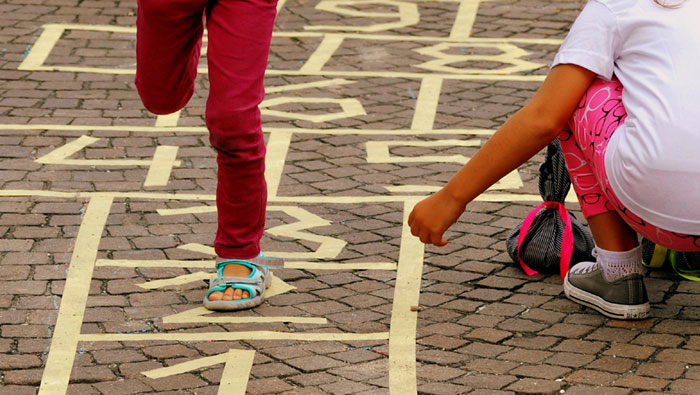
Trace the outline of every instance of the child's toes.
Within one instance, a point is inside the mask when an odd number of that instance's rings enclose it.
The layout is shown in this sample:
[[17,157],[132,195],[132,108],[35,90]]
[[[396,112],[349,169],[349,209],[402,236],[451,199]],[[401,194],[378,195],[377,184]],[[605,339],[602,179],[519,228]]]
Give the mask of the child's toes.
[[229,301],[235,299],[234,293],[235,295],[235,290],[232,288],[227,288],[224,292],[222,299],[223,300]]

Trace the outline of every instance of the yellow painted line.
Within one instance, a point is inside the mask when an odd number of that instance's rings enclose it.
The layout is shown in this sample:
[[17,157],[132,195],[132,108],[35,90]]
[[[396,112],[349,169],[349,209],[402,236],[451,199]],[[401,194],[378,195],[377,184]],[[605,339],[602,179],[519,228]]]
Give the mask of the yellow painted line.
[[205,194],[180,194],[160,193],[138,192],[68,192],[41,190],[0,190],[0,197],[37,196],[47,197],[68,198],[110,197],[117,199],[121,198],[126,199],[141,199],[164,200],[208,201],[215,201],[216,197],[214,194],[209,195]]
[[207,367],[227,362],[228,352],[212,356],[200,358],[193,360],[176,364],[171,366],[140,372],[145,376],[152,379],[157,379],[171,376]]
[[[291,38],[298,37],[322,37],[328,34],[340,34],[346,38],[369,40],[398,41],[422,41],[437,42],[446,41],[446,37],[418,36],[411,36],[395,34],[378,34],[356,33],[353,32],[341,33],[305,32],[273,31],[273,37],[287,37]],[[67,24],[47,24],[43,25],[44,29],[54,30],[58,29],[67,30],[79,30],[136,34],[136,27],[131,27],[111,25]],[[496,42],[494,43],[508,42],[532,44],[539,44],[560,45],[564,39],[536,38],[478,38],[470,37],[464,42]],[[449,0],[452,2],[461,2],[465,0]],[[455,41],[451,37],[448,41]]]
[[155,126],[158,127],[176,127],[180,116],[181,110],[180,110],[173,113],[165,115],[158,115],[156,119]]
[[265,297],[270,298],[290,291],[296,289],[296,287],[291,285],[274,275],[274,273],[270,273],[271,277],[271,283],[270,287],[266,290]]
[[440,95],[443,83],[443,79],[438,76],[428,76],[422,79],[420,88],[412,121],[411,130],[432,130],[439,102]]
[[44,25],[44,30],[37,40],[32,46],[22,63],[18,66],[18,70],[34,70],[39,67],[41,67],[48,57],[51,51],[64,32],[64,27],[60,25]]
[[288,131],[271,131],[266,146],[267,151],[265,159],[265,176],[267,183],[267,190],[268,200],[273,200],[277,195],[285,164],[292,137],[292,133]]
[[210,269],[214,268],[216,264],[216,260],[200,261],[176,260],[144,260],[104,259],[99,259],[95,262],[97,267],[140,267],[163,268],[206,268]]
[[[334,70],[312,71],[307,72],[299,70],[279,70],[267,69],[266,74],[272,76],[319,76],[359,78],[392,78],[421,79],[429,75],[440,77],[447,80],[468,81],[476,81],[480,80],[489,81],[508,81],[531,82],[541,82],[545,80],[546,75],[526,75],[500,74],[495,70],[482,70],[482,72],[476,72],[472,70],[468,72],[455,68],[450,68],[443,65],[447,61],[443,58],[435,61],[430,61],[423,64],[427,71],[423,72],[372,71],[346,71]],[[441,73],[435,72],[437,69],[450,71]],[[432,67],[434,63],[439,63],[439,67]],[[526,62],[521,60],[518,63]]]
[[55,328],[39,391],[39,395],[53,395],[66,393],[75,356],[91,282],[95,261],[101,237],[113,200],[109,197],[95,197],[90,200],[77,235]]
[[320,317],[303,317],[281,316],[277,317],[245,316],[229,316],[231,315],[212,317],[206,317],[214,312],[203,307],[200,307],[163,317],[163,323],[228,323],[232,324],[247,323],[269,323],[284,322],[306,324],[326,324],[328,319]]
[[170,278],[150,281],[143,283],[135,284],[144,289],[156,289],[165,287],[170,286],[175,286],[197,281],[210,279],[214,274],[210,272],[197,272]]
[[[315,8],[319,10],[352,17],[369,19],[373,18],[382,19],[396,17],[399,21],[372,24],[364,26],[348,25],[317,25],[303,26],[307,30],[334,30],[341,31],[374,32],[399,28],[417,24],[421,18],[418,9],[417,4],[403,1],[391,0],[322,0],[317,3]],[[362,5],[364,4],[382,4],[394,6],[398,8],[398,13],[392,12],[372,12],[346,7],[349,5]]]
[[[414,66],[435,72],[452,73],[459,75],[479,75],[481,80],[484,75],[494,75],[498,81],[522,75],[512,74],[519,72],[529,72],[545,68],[545,64],[537,63],[522,59],[531,53],[510,43],[479,43],[469,44],[445,42],[428,47],[420,48],[414,51],[434,59]],[[510,65],[510,66],[487,70],[480,68],[461,68],[449,65],[451,64],[470,61],[477,61],[496,62]],[[470,47],[499,50],[500,54],[458,54],[449,51]]]
[[[346,135],[408,135],[412,136],[419,135],[444,135],[448,134],[457,135],[478,135],[489,136],[496,132],[491,129],[438,129],[419,131],[408,129],[324,129],[281,127],[269,127],[264,131],[269,133],[280,132],[303,134]],[[67,131],[92,131],[96,130],[117,131],[124,131],[144,133],[192,133],[203,134],[208,133],[206,127],[180,127],[166,128],[127,126],[54,125],[42,124],[0,124],[0,130],[44,130]]]
[[[354,98],[344,98],[340,99],[334,98],[312,97],[296,97],[289,96],[285,97],[277,97],[263,101],[260,105],[262,115],[267,115],[308,121],[316,123],[333,121],[334,120],[359,116],[366,115],[364,108],[359,100]],[[332,104],[340,105],[341,111],[330,112],[322,114],[312,114],[300,112],[294,112],[270,109],[270,107],[289,103]]]
[[404,203],[403,224],[400,253],[391,315],[389,343],[389,386],[391,394],[402,395],[417,394],[416,369],[416,344],[417,312],[411,310],[411,306],[419,305],[419,301],[424,253],[424,244],[417,238],[410,234],[410,228],[407,224],[408,217],[417,200]]
[[397,264],[393,262],[386,262],[340,263],[318,262],[288,261],[290,262],[285,262],[284,268],[292,269],[311,270],[396,270]]
[[63,163],[71,156],[90,145],[100,140],[101,139],[83,135],[76,139],[71,141],[60,147],[55,149],[41,157],[37,158],[36,162],[44,164],[58,164]]
[[253,363],[255,354],[255,350],[230,350],[227,354],[226,362],[220,384],[217,394],[222,395],[245,395],[247,387],[248,380]]
[[[10,197],[33,196],[67,198],[112,197],[116,199],[133,199],[201,201],[206,200],[211,201],[215,200],[215,195],[178,194],[133,192],[67,192],[36,190],[0,190],[0,197]],[[317,203],[338,204],[377,203],[402,202],[415,199],[417,196],[385,195],[378,196],[279,196],[268,202],[275,203],[313,204]],[[505,193],[488,193],[478,196],[474,201],[503,202],[542,202],[541,196],[533,194]],[[571,199],[567,198],[566,202],[578,202],[575,198]]]
[[245,394],[249,375],[253,364],[255,352],[254,350],[239,350],[231,349],[228,352],[208,357],[201,358],[165,367],[142,372],[147,377],[153,379],[163,378],[224,363],[225,365],[218,393],[228,395]]
[[215,256],[217,255],[213,247],[204,245],[200,243],[189,243],[178,246],[177,248],[189,251],[202,253],[205,254]]
[[335,52],[341,45],[344,39],[342,34],[326,34],[321,42],[318,46],[300,69],[301,72],[319,72],[330,59]]
[[151,126],[131,126],[127,125],[121,126],[111,126],[107,125],[103,126],[95,125],[69,125],[47,124],[0,124],[0,130],[41,130],[64,131],[92,131],[96,130],[115,131],[148,132],[171,133],[177,132],[184,133],[199,133],[203,134],[209,132],[205,126],[195,127],[176,127],[166,128]]
[[481,140],[477,139],[459,140],[453,138],[448,140],[438,140],[428,141],[406,140],[372,141],[366,142],[367,159],[368,163],[403,163],[422,162],[453,163],[464,164],[468,162],[469,158],[462,155],[454,155],[446,156],[434,155],[412,156],[408,157],[398,156],[391,156],[389,146],[396,146],[423,147],[477,147],[481,145]]
[[[361,78],[390,78],[421,79],[428,75],[438,76],[447,80],[470,81],[508,81],[531,82],[543,82],[547,75],[527,75],[499,74],[499,71],[486,69],[477,72],[472,69],[468,72],[455,68],[444,67],[444,60],[425,62],[422,67],[426,68],[429,72],[406,72],[384,71],[355,71],[325,70],[321,71],[283,70],[267,69],[265,75],[274,76],[319,76]],[[136,70],[130,69],[102,68],[66,66],[54,66],[48,67],[42,66],[32,69],[32,71],[50,71],[82,73],[126,75],[134,75]],[[207,69],[198,69],[198,74],[207,74]],[[439,69],[452,71],[445,73],[435,73]],[[432,67],[436,63],[440,63],[438,67]]]
[[187,333],[182,332],[170,333],[145,333],[123,334],[116,333],[96,334],[81,334],[77,340],[86,342],[109,341],[157,341],[161,340],[170,341],[188,342],[203,341],[226,341],[249,340],[287,340],[310,341],[350,341],[373,340],[384,340],[389,339],[389,332],[361,333],[316,333],[294,332],[252,331],[243,331],[241,332],[223,332]]
[[146,180],[145,186],[162,185],[166,185],[170,175],[173,166],[179,166],[181,162],[175,159],[179,147],[175,146],[160,146],[156,148],[153,160],[129,159],[67,159],[71,156],[100,140],[99,138],[95,138],[83,135],[75,139],[37,159],[36,162],[46,164],[76,166],[149,166],[149,171]]
[[[122,260],[98,259],[96,263],[96,267],[149,267],[164,268],[168,267],[181,268],[212,268],[216,265],[214,260],[203,261],[173,260]],[[315,270],[396,270],[398,264],[390,262],[335,263],[329,262],[286,261],[284,268],[290,269]]]
[[328,34],[337,34],[341,35],[346,39],[354,39],[372,41],[390,41],[413,42],[452,42],[475,43],[518,43],[527,44],[560,45],[564,39],[538,38],[492,38],[470,37],[463,40],[457,40],[453,38],[449,38],[436,36],[411,36],[396,34],[374,34],[347,32],[337,33],[305,32],[287,32],[277,31],[273,33],[273,37],[296,38],[305,38],[322,37]]
[[212,205],[213,206],[196,206],[184,208],[172,209],[157,209],[156,211],[159,215],[164,216],[176,215],[193,214],[199,214],[206,213],[217,212],[217,207]]
[[336,86],[352,84],[358,82],[339,78],[334,78],[336,79],[318,81],[305,83],[282,85],[283,86],[266,87],[265,92],[268,93],[275,93],[286,92],[296,90],[301,90],[313,88],[322,88],[330,86]]
[[286,3],[286,0],[278,0],[277,7],[277,13],[279,13],[283,8]]
[[179,148],[178,146],[161,145],[157,147],[151,162],[144,185],[145,186],[166,186],[172,172],[172,167],[180,165],[180,161],[176,160],[177,155]]
[[465,41],[470,38],[471,32],[478,10],[480,4],[482,0],[460,0],[460,3],[450,35],[450,40]]
[[316,251],[310,252],[285,252],[269,251],[270,256],[285,258],[302,258],[331,259],[338,256],[347,243],[346,241],[336,238],[302,231],[311,228],[331,225],[331,222],[324,219],[300,207],[286,206],[268,206],[267,211],[281,211],[288,215],[297,219],[298,221],[293,223],[280,225],[266,230],[266,233],[276,236],[288,237],[292,239],[301,240],[305,240],[320,244]]

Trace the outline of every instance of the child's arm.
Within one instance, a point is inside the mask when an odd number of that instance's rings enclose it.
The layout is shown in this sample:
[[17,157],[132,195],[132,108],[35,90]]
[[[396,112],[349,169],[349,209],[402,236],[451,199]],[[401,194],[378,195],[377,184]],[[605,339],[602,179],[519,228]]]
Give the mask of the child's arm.
[[595,73],[575,65],[563,64],[552,68],[545,80],[531,101],[510,118],[484,145],[475,155],[440,191],[418,203],[410,215],[408,221],[412,234],[419,237],[422,242],[439,246],[447,244],[443,237],[444,232],[456,221],[465,209],[466,205],[507,174],[517,168],[534,155],[560,134],[583,95],[595,77]]

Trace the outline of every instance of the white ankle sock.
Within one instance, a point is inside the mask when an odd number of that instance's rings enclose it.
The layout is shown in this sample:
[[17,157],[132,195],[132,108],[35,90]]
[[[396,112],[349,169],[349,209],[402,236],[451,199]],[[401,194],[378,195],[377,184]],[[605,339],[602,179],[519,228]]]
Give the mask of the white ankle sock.
[[642,254],[641,245],[631,250],[619,252],[606,250],[596,247],[597,257],[597,261],[602,267],[605,279],[608,281],[614,281],[625,276],[632,274],[643,274],[642,259]]

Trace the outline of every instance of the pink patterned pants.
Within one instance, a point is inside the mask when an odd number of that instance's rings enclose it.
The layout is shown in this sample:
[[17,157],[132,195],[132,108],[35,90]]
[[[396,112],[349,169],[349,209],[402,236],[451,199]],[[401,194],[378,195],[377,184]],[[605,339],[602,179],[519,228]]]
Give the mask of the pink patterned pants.
[[622,102],[622,85],[615,78],[610,83],[596,78],[584,95],[569,121],[567,129],[563,130],[559,137],[574,190],[580,203],[584,217],[589,218],[606,212],[617,211],[624,221],[637,232],[649,240],[668,248],[680,251],[700,251],[700,236],[682,234],[659,228],[642,219],[625,207],[619,200],[610,185],[604,165],[605,152],[610,138],[615,131],[624,121],[627,114]]

